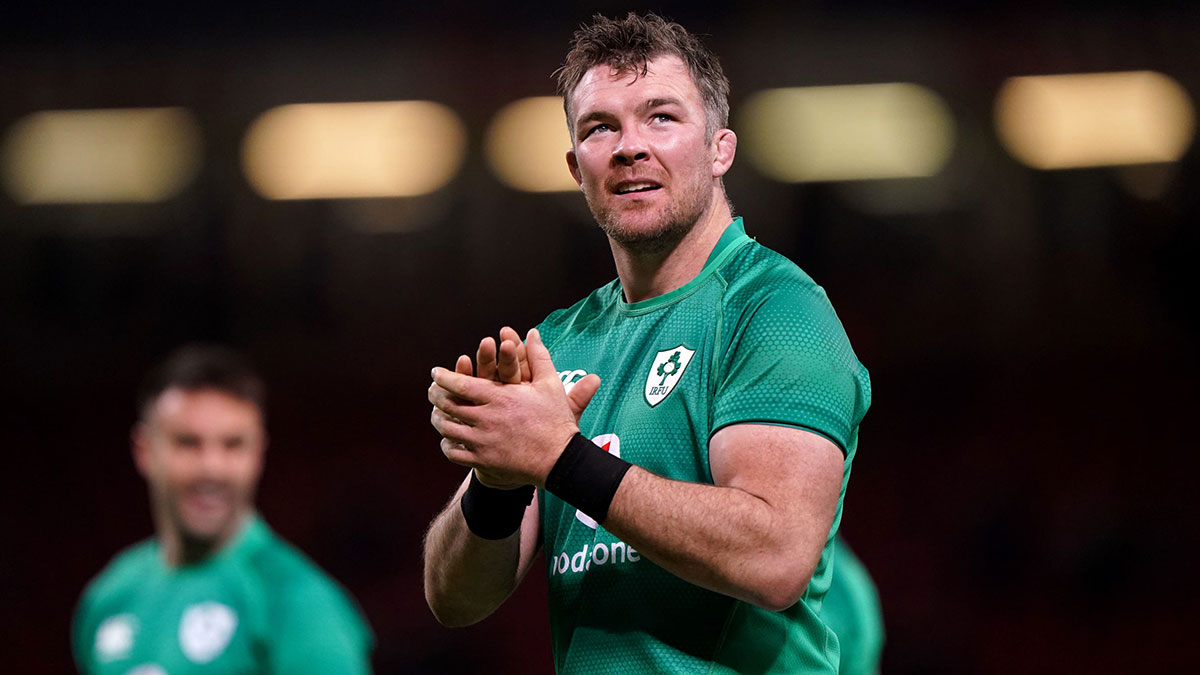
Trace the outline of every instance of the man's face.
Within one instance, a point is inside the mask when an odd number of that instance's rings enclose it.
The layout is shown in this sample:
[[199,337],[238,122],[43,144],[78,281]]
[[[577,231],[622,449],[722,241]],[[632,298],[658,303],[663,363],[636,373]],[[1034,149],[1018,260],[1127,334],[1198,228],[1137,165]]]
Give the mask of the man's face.
[[188,391],[171,387],[154,402],[145,419],[134,430],[134,453],[138,469],[147,480],[155,509],[183,539],[197,543],[216,545],[223,543],[235,532],[242,518],[252,507],[254,493],[262,468],[265,438],[260,411],[254,403],[211,389]]
[[649,60],[645,76],[631,72],[615,72],[607,65],[595,66],[587,72],[570,96],[574,148],[566,156],[573,175],[580,185],[595,219],[611,238],[633,248],[665,239],[676,239],[687,233],[709,208],[714,196],[714,182],[728,169],[728,163],[718,160],[717,147],[721,132],[709,139],[702,97],[682,59],[670,54]]

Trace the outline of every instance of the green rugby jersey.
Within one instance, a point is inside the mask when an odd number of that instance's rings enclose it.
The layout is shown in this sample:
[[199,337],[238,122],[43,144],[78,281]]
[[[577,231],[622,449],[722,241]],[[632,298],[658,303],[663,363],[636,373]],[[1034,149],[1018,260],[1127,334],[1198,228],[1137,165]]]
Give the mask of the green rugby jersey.
[[836,559],[831,583],[822,607],[822,619],[838,635],[841,648],[840,675],[872,675],[878,672],[885,633],[878,592],[867,570],[840,536],[836,542]]
[[80,672],[90,675],[287,674],[354,674],[370,672],[369,654],[374,637],[348,594],[301,553],[281,539],[256,515],[228,545],[202,562],[173,568],[165,564],[158,541],[148,539],[117,556],[87,588],[77,609],[73,627],[73,646]]
[[[699,276],[679,289],[647,301],[626,304],[619,281],[613,281],[570,308],[553,313],[539,328],[567,388],[590,372],[602,377],[602,385],[580,420],[581,431],[599,445],[642,468],[671,479],[712,484],[707,442],[722,427],[743,422],[804,428],[829,438],[845,452],[842,497],[857,445],[858,426],[870,403],[870,382],[823,290],[792,262],[748,238],[739,217],[727,228]],[[820,621],[821,602],[829,583],[833,536],[841,517],[841,496],[831,534],[804,598],[788,610],[774,613],[692,585],[658,567],[554,495],[539,491],[548,580],[554,657],[559,673],[835,673],[839,659],[837,637]]]

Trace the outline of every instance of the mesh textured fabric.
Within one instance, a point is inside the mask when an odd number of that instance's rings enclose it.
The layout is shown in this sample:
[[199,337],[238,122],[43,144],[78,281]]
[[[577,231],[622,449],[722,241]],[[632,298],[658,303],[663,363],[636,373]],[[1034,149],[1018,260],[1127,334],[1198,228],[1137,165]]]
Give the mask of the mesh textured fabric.
[[[720,428],[745,422],[799,427],[829,438],[845,452],[842,497],[858,441],[858,426],[870,404],[870,382],[823,290],[792,262],[747,237],[739,217],[727,229],[700,274],[682,288],[644,302],[625,303],[619,282],[613,281],[570,308],[553,313],[539,328],[566,387],[591,372],[601,376],[602,386],[580,420],[581,432],[626,460],[658,475],[682,481],[712,483],[707,443]],[[558,498],[539,491],[550,594],[550,610],[555,662],[559,673],[732,673],[837,672],[838,640],[820,619],[821,603],[829,582],[832,540],[841,512],[841,498],[830,539],[804,598],[788,610],[774,613],[695,586],[656,566]]]

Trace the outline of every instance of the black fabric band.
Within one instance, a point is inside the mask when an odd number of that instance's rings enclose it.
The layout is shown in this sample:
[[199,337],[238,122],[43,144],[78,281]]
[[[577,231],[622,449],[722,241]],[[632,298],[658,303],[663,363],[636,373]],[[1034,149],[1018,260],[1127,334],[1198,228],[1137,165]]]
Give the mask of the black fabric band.
[[547,476],[546,489],[601,524],[605,521],[613,498],[624,476],[633,465],[603,450],[578,432],[569,442],[564,451]]
[[528,485],[509,490],[488,487],[478,480],[477,475],[472,470],[469,484],[460,501],[462,513],[471,532],[482,538],[492,540],[504,539],[512,535],[520,528],[526,508],[531,502],[534,494],[534,486]]

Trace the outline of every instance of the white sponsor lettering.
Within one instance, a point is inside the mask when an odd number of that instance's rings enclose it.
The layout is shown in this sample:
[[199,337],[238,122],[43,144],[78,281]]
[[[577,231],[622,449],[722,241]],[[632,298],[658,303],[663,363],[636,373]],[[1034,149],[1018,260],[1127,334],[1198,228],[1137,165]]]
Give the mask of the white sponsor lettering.
[[161,667],[156,664],[145,664],[136,667],[128,671],[125,675],[167,675],[167,672]]
[[551,559],[551,576],[573,573],[579,573],[588,570],[593,565],[600,566],[616,564],[635,563],[641,561],[641,556],[635,549],[620,541],[616,541],[611,544],[602,543],[586,544],[578,551],[572,554],[564,552]]

